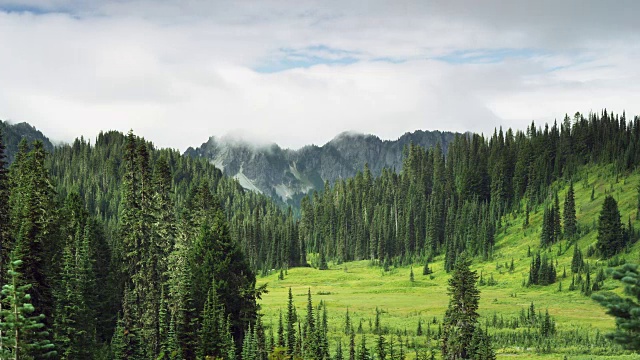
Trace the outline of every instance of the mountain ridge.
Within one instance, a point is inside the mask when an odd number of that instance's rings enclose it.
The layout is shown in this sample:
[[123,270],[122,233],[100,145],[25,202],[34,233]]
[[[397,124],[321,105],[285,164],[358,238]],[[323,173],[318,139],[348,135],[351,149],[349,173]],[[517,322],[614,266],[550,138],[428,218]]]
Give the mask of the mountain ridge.
[[281,148],[277,143],[255,144],[237,137],[220,137],[212,136],[198,148],[189,147],[184,155],[204,157],[229,176],[236,178],[244,188],[262,193],[289,204],[296,205],[301,198],[310,191],[322,189],[326,180],[330,183],[353,176],[367,164],[374,176],[379,175],[384,167],[400,171],[402,167],[403,148],[411,143],[427,148],[440,143],[444,152],[457,133],[450,132],[417,130],[412,132],[406,132],[395,140],[384,140],[375,135],[346,131],[339,134],[323,145],[310,144],[297,149]]
[[42,141],[46,150],[50,152],[53,151],[54,146],[51,142],[49,138],[45,136],[42,132],[33,126],[26,122],[22,122],[13,124],[6,121],[0,120],[0,128],[4,135],[3,141],[4,141],[6,148],[6,152],[8,163],[12,163],[16,153],[18,152],[18,146],[22,138],[26,138],[29,143],[38,140]]

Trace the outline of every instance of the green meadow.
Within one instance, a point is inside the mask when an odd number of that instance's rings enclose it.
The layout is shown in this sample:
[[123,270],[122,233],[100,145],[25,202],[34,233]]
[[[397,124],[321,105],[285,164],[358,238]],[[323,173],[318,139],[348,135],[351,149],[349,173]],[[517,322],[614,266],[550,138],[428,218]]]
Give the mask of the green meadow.
[[[393,268],[386,272],[368,260],[330,265],[330,269],[322,271],[312,268],[290,268],[282,281],[278,279],[278,271],[258,279],[258,284],[268,283],[268,292],[260,301],[265,325],[276,331],[280,310],[285,315],[289,288],[291,288],[298,314],[304,316],[307,302],[307,290],[311,291],[315,306],[322,300],[328,309],[329,339],[332,353],[339,339],[348,353],[348,336],[344,334],[346,309],[356,330],[362,320],[362,331],[367,335],[368,349],[374,349],[377,336],[373,335],[373,326],[378,308],[382,328],[394,333],[400,332],[413,346],[434,348],[438,345],[434,339],[428,346],[426,338],[416,336],[417,322],[422,321],[422,329],[435,331],[444,314],[448,304],[447,283],[449,276],[443,269],[443,258],[439,257],[429,264],[433,271],[432,275],[422,275],[423,263],[413,263],[414,281],[410,281],[411,266]],[[495,284],[481,286],[480,316],[482,324],[494,317],[516,317],[533,302],[537,310],[548,313],[554,318],[559,331],[583,331],[594,337],[614,329],[614,318],[605,314],[604,308],[577,290],[568,291],[572,276],[570,268],[574,248],[565,240],[547,249],[548,256],[557,262],[558,282],[548,286],[524,286],[528,276],[531,259],[528,254],[539,250],[541,224],[544,207],[540,205],[530,212],[529,227],[524,227],[524,211],[506,216],[497,234],[493,258],[488,261],[474,260],[473,268],[486,280],[493,278]],[[610,193],[618,202],[623,225],[631,220],[636,229],[640,228],[640,221],[636,221],[636,212],[640,174],[616,174],[613,166],[597,167],[584,167],[573,179],[580,236],[577,243],[592,268],[607,267],[607,261],[586,256],[588,247],[595,244],[597,237],[597,220],[605,196]],[[567,359],[640,359],[638,355],[619,351],[614,355],[582,348],[555,349],[552,353],[545,354],[530,348],[496,346],[498,358]],[[639,262],[640,246],[637,242],[628,252],[620,255],[628,262]],[[557,191],[562,208],[568,183],[555,183],[552,191]],[[622,292],[620,283],[606,279],[604,290]],[[414,349],[408,349],[407,354],[410,359],[415,357]],[[514,270],[509,272],[509,265],[513,259]],[[357,335],[356,343],[360,343],[361,335]],[[562,277],[565,268],[567,277]]]

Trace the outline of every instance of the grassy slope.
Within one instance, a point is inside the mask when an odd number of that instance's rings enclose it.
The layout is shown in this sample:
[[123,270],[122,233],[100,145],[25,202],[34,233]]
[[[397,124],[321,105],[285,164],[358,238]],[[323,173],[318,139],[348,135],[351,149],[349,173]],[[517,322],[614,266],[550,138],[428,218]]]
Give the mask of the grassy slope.
[[[345,312],[348,307],[356,329],[361,318],[364,322],[363,329],[369,333],[369,320],[374,321],[376,306],[386,312],[381,317],[383,326],[395,329],[406,329],[410,334],[415,332],[419,318],[426,322],[434,317],[441,319],[448,304],[448,297],[446,293],[448,275],[444,272],[442,258],[438,258],[432,265],[434,279],[422,275],[422,264],[414,265],[415,283],[409,281],[409,267],[399,268],[386,273],[364,261],[332,266],[330,270],[320,271],[309,268],[291,268],[284,280],[278,280],[276,273],[259,279],[259,283],[268,283],[269,293],[264,296],[261,302],[266,324],[277,326],[278,312],[286,310],[288,288],[291,286],[299,315],[305,312],[307,288],[311,288],[314,304],[321,300],[325,301],[329,312],[330,344],[333,352],[337,339],[343,335]],[[563,292],[558,292],[558,283],[545,287],[522,287],[522,281],[527,278],[531,259],[527,257],[528,246],[534,251],[538,249],[543,209],[542,205],[530,213],[530,226],[523,231],[523,214],[511,216],[504,220],[504,227],[497,236],[494,260],[482,263],[476,261],[473,267],[487,278],[492,274],[498,285],[481,287],[480,315],[484,317],[497,315],[511,316],[516,315],[533,301],[538,309],[547,309],[556,320],[558,328],[567,330],[579,327],[595,329],[605,332],[613,328],[614,322],[598,304],[576,291],[567,292],[571,279],[570,267],[573,247],[558,257],[558,277],[563,283]],[[595,243],[597,234],[596,223],[606,193],[612,194],[618,202],[624,225],[630,216],[635,220],[637,197],[636,185],[640,183],[640,174],[635,173],[629,176],[620,176],[617,182],[612,167],[585,167],[575,180],[576,208],[579,226],[585,233],[578,242],[585,255],[587,246]],[[629,261],[639,261],[640,241],[624,256]],[[516,358],[560,358],[558,354],[543,356],[519,353]],[[513,257],[516,271],[510,273],[503,267],[498,271],[497,264],[510,263]],[[568,184],[558,183],[559,195],[562,207]],[[604,288],[620,291],[619,284],[608,279]],[[512,358],[511,350],[501,350],[500,358]],[[549,255],[555,258],[559,248],[556,244]],[[561,279],[563,265],[567,267],[567,279]],[[595,199],[590,199],[592,186],[595,186]],[[597,264],[598,258],[586,258],[592,264]],[[374,344],[373,336],[368,337],[370,349]],[[343,345],[347,345],[347,338],[343,337]],[[572,358],[599,358],[590,356]],[[567,249],[564,240],[561,248]]]

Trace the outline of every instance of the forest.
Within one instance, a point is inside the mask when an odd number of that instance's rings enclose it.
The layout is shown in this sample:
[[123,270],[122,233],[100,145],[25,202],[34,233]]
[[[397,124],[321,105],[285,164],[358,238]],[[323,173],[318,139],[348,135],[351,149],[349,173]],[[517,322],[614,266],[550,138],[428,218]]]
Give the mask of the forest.
[[[506,232],[513,219],[523,219],[521,228],[532,233],[530,217],[542,216],[538,243],[527,246],[528,277],[522,287],[560,287],[571,280],[570,288],[609,307],[611,315],[622,317],[633,312],[633,304],[620,311],[623,301],[617,294],[599,293],[607,281],[625,281],[629,296],[639,296],[638,284],[630,283],[637,269],[622,258],[637,241],[636,218],[622,219],[616,198],[607,194],[596,221],[597,241],[580,249],[577,241],[593,231],[579,224],[574,190],[585,167],[610,166],[616,178],[635,174],[640,160],[640,118],[602,112],[564,118],[560,125],[530,126],[524,131],[498,129],[489,137],[478,134],[457,135],[445,154],[440,146],[427,149],[412,145],[406,148],[401,172],[386,169],[375,179],[367,167],[355,177],[325,184],[323,191],[311,193],[302,200],[299,215],[292,208],[282,208],[263,195],[247,191],[204,159],[185,156],[174,150],[160,149],[133,133],[101,132],[93,143],[82,138],[48,152],[41,141],[21,141],[10,165],[5,150],[4,134],[0,134],[0,282],[3,286],[0,313],[0,359],[233,359],[260,360],[293,358],[402,360],[406,358],[494,359],[499,348],[518,346],[549,354],[553,348],[591,346],[604,353],[626,354],[621,344],[640,344],[624,327],[611,335],[556,328],[556,319],[533,304],[510,317],[481,318],[478,313],[481,286],[490,286],[494,278],[471,270],[476,262],[493,262],[504,248],[496,248],[496,238]],[[258,279],[275,274],[284,279],[292,269],[313,267],[319,271],[361,260],[384,273],[419,264],[411,278],[431,275],[434,262],[442,262],[451,299],[439,316],[409,332],[381,325],[379,309],[368,333],[360,323],[329,324],[327,303],[314,304],[309,288],[305,312],[295,308],[291,288],[277,323],[263,321],[262,299],[271,289]],[[557,258],[571,249],[571,266],[560,268]],[[624,271],[608,272],[602,264],[612,267],[624,265]],[[515,270],[513,258],[503,266],[506,272]],[[560,197],[558,183],[570,189]]]

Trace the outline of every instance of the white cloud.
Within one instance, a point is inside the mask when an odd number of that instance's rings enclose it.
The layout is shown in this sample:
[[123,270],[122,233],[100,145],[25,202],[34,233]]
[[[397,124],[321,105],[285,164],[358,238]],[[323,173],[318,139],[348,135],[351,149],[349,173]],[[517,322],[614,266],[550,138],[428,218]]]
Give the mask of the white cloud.
[[[354,130],[391,138],[416,129],[491,132],[495,126],[511,126],[522,129],[533,120],[539,123],[563,117],[565,112],[597,110],[604,107],[633,114],[640,113],[639,89],[640,31],[633,15],[640,10],[636,1],[613,6],[602,2],[535,2],[489,1],[480,6],[474,2],[360,1],[233,2],[213,1],[6,1],[0,0],[0,101],[0,118],[30,122],[54,139],[70,140],[79,135],[92,138],[101,130],[133,130],[163,146],[182,148],[198,145],[212,135],[243,134],[292,147],[325,142],[341,131]],[[305,66],[273,73],[262,73],[254,70],[282,60],[290,52],[289,66]],[[359,61],[349,65],[325,65],[347,56]],[[484,61],[462,61],[465,53],[484,56]]]

